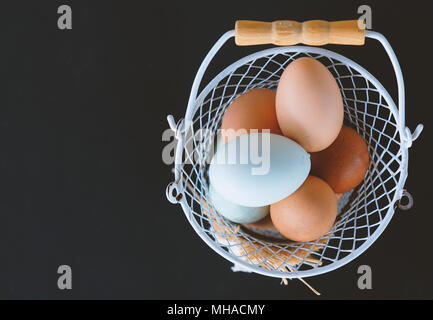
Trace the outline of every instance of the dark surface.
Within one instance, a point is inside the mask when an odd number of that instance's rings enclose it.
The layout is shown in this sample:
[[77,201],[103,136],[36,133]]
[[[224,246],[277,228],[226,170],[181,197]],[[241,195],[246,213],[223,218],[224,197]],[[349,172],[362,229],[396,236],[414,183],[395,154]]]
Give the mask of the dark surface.
[[[47,1],[30,1],[2,2],[0,10],[0,187],[0,298],[154,298],[289,299],[314,298],[313,294],[296,279],[281,287],[279,280],[257,275],[230,272],[231,264],[213,252],[194,232],[184,217],[180,207],[169,204],[165,196],[166,185],[173,179],[169,168],[161,161],[161,152],[166,142],[161,141],[162,132],[167,128],[166,115],[173,114],[177,120],[183,116],[193,78],[202,59],[217,38],[232,27],[235,19],[258,19],[262,20],[293,19],[301,21],[316,18],[332,20],[357,18],[358,1],[267,1],[178,1],[171,3],[162,1],[66,1],[73,9],[73,30],[61,31],[57,29],[57,7],[65,2]],[[421,121],[426,129],[410,151],[409,177],[406,186],[415,198],[414,208],[407,212],[397,211],[389,226],[371,248],[356,260],[336,271],[309,279],[312,285],[321,291],[324,298],[433,298],[431,231],[433,226],[431,187],[432,58],[428,49],[432,8],[424,1],[412,1],[400,7],[391,1],[378,1],[373,5],[373,28],[386,35],[396,51],[405,76],[407,100],[406,124],[413,129]],[[371,40],[362,48],[328,46],[332,50],[352,58],[376,76],[395,98],[396,93],[393,72],[385,54],[378,44]],[[212,65],[204,82],[228,64],[247,54],[262,48],[237,48],[231,40]],[[373,268],[373,291],[360,291],[357,287],[357,267],[366,263]],[[70,292],[57,290],[57,266],[69,264],[73,271],[73,288]]]

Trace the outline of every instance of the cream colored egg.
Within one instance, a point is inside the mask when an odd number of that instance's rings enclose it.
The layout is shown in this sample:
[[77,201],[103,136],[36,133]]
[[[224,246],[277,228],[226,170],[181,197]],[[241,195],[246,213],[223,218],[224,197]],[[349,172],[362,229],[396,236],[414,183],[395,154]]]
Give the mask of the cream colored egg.
[[328,69],[318,61],[312,58],[305,57],[296,60],[288,65],[282,75],[277,89],[276,100],[276,109],[277,119],[281,130],[285,136],[292,139],[298,143],[308,152],[315,152],[320,151],[330,146],[337,137],[343,124],[344,113],[342,96],[336,81]]

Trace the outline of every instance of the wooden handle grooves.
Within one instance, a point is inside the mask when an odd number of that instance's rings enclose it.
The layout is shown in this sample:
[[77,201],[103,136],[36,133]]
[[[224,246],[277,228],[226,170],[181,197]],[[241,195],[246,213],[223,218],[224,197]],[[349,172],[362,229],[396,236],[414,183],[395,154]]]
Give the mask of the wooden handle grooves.
[[286,20],[267,22],[243,20],[238,20],[235,26],[235,41],[237,45],[241,46],[265,44],[286,45],[295,45],[300,43],[308,45],[317,46],[328,44],[357,45],[363,45],[365,40],[365,29],[358,28],[358,20],[354,20],[330,22],[319,20],[312,20],[301,23],[296,21]]

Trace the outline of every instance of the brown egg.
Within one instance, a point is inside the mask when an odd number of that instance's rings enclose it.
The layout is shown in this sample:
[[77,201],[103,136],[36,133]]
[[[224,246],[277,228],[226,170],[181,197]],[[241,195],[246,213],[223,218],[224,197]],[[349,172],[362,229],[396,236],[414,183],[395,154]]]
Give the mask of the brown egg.
[[289,239],[295,241],[303,242],[316,240],[328,232],[333,225],[337,215],[337,200],[335,194],[329,185],[321,179],[313,176],[309,176],[302,186],[292,194],[286,198],[270,206],[270,212],[272,221],[276,229],[283,235]]
[[266,217],[258,221],[253,223],[247,224],[247,226],[261,229],[274,230],[275,230],[275,228],[270,217],[270,215],[267,215]]
[[311,154],[311,170],[310,174],[321,178],[327,182],[336,193],[344,193],[356,187],[363,180],[369,165],[369,157],[368,148],[363,138],[353,129],[343,125],[340,133],[337,138],[330,147],[320,152]]
[[335,195],[338,202],[342,197],[344,195],[341,193],[336,193]]
[[334,78],[328,69],[318,61],[312,58],[305,57],[296,60],[287,66],[282,75],[277,89],[276,100],[276,112],[279,125],[284,135],[299,143],[307,152],[315,152],[320,151],[328,147],[336,138],[342,126],[344,116],[343,101],[339,88]]
[[223,141],[226,142],[240,135],[249,133],[251,129],[257,129],[259,133],[264,129],[269,129],[271,133],[282,135],[282,134],[277,121],[275,107],[275,97],[276,93],[272,90],[259,88],[251,90],[241,95],[235,99],[227,109],[224,115],[221,128]]

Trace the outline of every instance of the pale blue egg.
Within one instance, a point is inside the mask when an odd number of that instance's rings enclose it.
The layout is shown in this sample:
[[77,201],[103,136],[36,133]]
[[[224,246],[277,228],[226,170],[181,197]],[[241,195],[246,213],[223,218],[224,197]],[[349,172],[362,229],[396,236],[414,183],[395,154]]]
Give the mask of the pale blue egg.
[[279,135],[262,133],[253,133],[240,136],[219,147],[214,155],[209,168],[209,178],[212,185],[219,194],[229,201],[242,206],[253,207],[262,207],[282,200],[298,189],[306,179],[310,171],[310,156],[299,144],[288,138]]
[[210,185],[209,190],[208,198],[211,204],[217,211],[220,214],[229,220],[236,223],[251,223],[256,222],[266,217],[269,213],[269,206],[257,207],[247,207],[236,204],[226,199],[222,196]]

